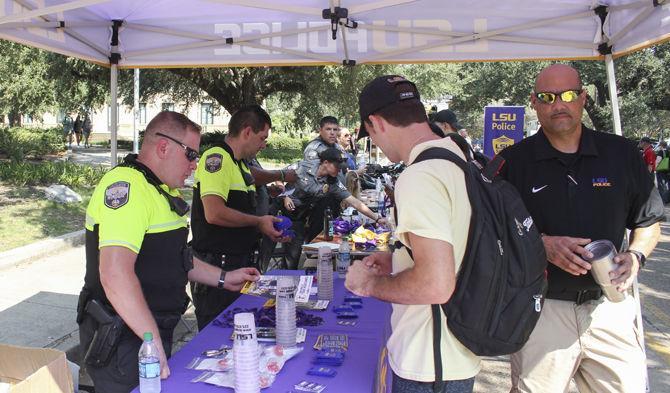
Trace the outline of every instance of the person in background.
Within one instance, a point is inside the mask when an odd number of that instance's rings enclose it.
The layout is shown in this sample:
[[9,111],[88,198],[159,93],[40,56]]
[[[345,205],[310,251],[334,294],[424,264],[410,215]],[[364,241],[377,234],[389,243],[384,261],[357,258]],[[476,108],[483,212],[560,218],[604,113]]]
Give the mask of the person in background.
[[83,121],[82,117],[80,113],[78,113],[74,122],[73,126],[73,130],[75,137],[77,146],[79,146],[82,138],[83,126]]
[[444,109],[436,113],[433,118],[433,122],[439,126],[443,131],[445,135],[454,132],[455,134],[459,130],[463,128],[459,123],[456,114],[452,110],[448,109]]
[[467,130],[463,128],[463,129],[458,130],[458,134],[466,140],[468,144],[472,146],[472,140]]
[[332,146],[319,154],[319,165],[315,166],[305,160],[301,161],[296,170],[298,179],[295,185],[295,190],[291,195],[284,198],[284,207],[289,217],[294,223],[293,228],[297,236],[288,244],[287,261],[290,269],[295,269],[299,261],[302,245],[305,241],[309,242],[323,230],[323,206],[334,205],[338,207],[333,210],[333,218],[339,215],[339,206],[341,202],[353,207],[366,216],[378,223],[383,225],[387,224],[386,219],[368,208],[365,204],[351,194],[337,177],[341,169],[346,163],[342,151]]
[[64,137],[66,141],[68,148],[71,148],[73,137],[74,123],[70,113],[65,113],[65,115],[62,122],[63,128]]
[[334,116],[324,116],[319,123],[319,136],[309,142],[304,151],[304,160],[313,162],[313,163],[318,164],[319,154],[326,149],[331,147],[335,147],[343,151],[345,150],[338,144],[339,121]]
[[666,165],[659,165],[665,158],[670,159],[670,153],[668,150],[668,146],[666,141],[661,141],[656,151],[657,161],[656,172],[657,186],[661,195],[664,204],[670,203],[670,169],[668,169]]
[[85,113],[82,129],[84,144],[85,148],[86,148],[90,147],[90,143],[89,141],[90,135],[92,131],[92,123],[88,112]]
[[[581,121],[587,95],[577,70],[565,64],[555,64],[545,68],[538,74],[530,100],[542,127],[536,134],[508,147],[499,153],[505,160],[500,175],[517,188],[524,203],[541,233],[548,261],[548,289],[539,320],[524,347],[511,356],[512,392],[565,393],[573,377],[579,392],[645,392],[645,357],[635,327],[637,300],[631,296],[618,303],[608,301],[590,273],[591,265],[585,260],[594,256],[584,247],[594,240],[609,240],[617,249],[616,268],[608,274],[619,292],[627,292],[660,237],[659,221],[664,220],[663,206],[648,170],[635,145],[621,136],[589,129]],[[632,230],[628,248],[623,248],[626,229]]]
[[649,173],[653,174],[656,168],[656,155],[653,149],[651,139],[647,137],[642,137],[639,142],[639,146],[642,151],[642,155],[645,163],[649,172]]

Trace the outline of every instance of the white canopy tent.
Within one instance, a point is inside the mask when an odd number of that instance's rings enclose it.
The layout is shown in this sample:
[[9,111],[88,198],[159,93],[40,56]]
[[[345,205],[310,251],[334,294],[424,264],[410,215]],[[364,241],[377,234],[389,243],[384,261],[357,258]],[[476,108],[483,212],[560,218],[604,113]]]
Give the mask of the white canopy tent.
[[[192,0],[0,0],[0,38],[79,58],[111,67],[111,101],[116,102],[117,68],[298,65],[400,63],[467,61],[558,59],[589,59],[606,61],[615,120],[614,131],[621,135],[612,58],[670,38],[670,0],[508,0],[329,0]],[[111,105],[112,158],[116,158],[116,105]]]

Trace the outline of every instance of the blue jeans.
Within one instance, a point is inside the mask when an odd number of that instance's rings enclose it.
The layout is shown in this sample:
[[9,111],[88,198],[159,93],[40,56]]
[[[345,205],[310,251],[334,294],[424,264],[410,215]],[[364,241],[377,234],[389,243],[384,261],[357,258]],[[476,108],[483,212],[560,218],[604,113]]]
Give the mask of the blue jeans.
[[[408,380],[400,377],[393,373],[392,389],[392,393],[433,393],[433,382],[423,382]],[[472,393],[474,385],[474,377],[468,379],[460,380],[445,381],[441,393]]]

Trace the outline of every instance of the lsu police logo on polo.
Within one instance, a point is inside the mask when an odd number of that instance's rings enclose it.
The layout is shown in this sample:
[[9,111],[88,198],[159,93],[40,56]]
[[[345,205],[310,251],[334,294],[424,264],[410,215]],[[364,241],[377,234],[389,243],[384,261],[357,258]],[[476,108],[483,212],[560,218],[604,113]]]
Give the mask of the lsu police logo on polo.
[[129,193],[130,183],[123,181],[118,181],[108,186],[105,190],[105,206],[114,209],[121,207],[127,203],[129,199]]
[[607,177],[595,177],[593,178],[592,179],[592,183],[593,187],[611,187],[612,185],[610,181],[609,181]]

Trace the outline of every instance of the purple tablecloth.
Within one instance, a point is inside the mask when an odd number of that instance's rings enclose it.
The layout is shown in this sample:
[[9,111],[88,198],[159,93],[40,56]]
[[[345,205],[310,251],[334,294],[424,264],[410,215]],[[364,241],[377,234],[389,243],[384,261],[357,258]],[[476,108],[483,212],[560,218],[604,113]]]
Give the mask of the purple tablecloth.
[[[336,278],[334,284],[334,299],[325,311],[308,311],[324,318],[324,324],[317,327],[307,327],[307,336],[303,351],[285,364],[272,386],[266,389],[262,389],[262,393],[279,392],[284,393],[293,389],[294,385],[303,380],[307,380],[327,385],[326,392],[366,393],[390,391],[390,380],[391,370],[387,367],[385,343],[390,333],[389,319],[391,311],[390,304],[369,298],[363,298],[363,308],[358,310],[359,317],[356,327],[338,325],[331,307],[342,303],[346,291],[342,279]],[[205,350],[218,348],[221,344],[232,345],[232,328],[222,328],[210,324],[179,351],[173,355],[169,361],[171,376],[162,382],[162,393],[185,392],[212,392],[233,391],[233,388],[223,388],[203,383],[195,383],[189,382],[203,372],[186,369],[186,365]],[[311,362],[315,351],[313,347],[319,334],[325,333],[346,333],[349,338],[349,345],[344,364],[336,368],[338,375],[333,378],[310,376],[305,373],[312,366]],[[247,295],[243,295],[229,307],[261,307],[267,299]],[[302,274],[302,271],[276,271],[267,274]],[[140,392],[137,387],[133,392]]]

